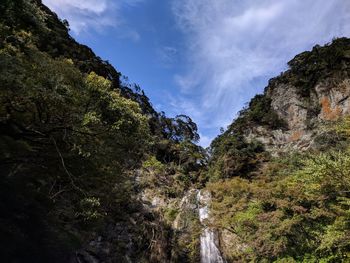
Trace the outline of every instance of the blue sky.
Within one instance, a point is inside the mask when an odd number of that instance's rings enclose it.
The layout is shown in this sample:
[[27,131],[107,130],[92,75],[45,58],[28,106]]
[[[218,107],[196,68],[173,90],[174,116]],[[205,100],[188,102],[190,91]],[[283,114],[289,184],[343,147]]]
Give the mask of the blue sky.
[[201,137],[201,145],[208,146],[210,142],[219,132],[220,127],[225,127],[232,122],[239,110],[257,93],[261,93],[270,78],[275,76],[287,68],[286,63],[297,54],[305,50],[309,50],[314,44],[324,44],[331,41],[333,37],[350,36],[350,1],[345,0],[159,0],[42,0],[63,19],[67,19],[70,23],[71,33],[78,41],[91,47],[97,55],[110,62],[133,82],[139,84],[145,91],[158,111],[164,111],[169,117],[183,113],[189,115],[198,124]]

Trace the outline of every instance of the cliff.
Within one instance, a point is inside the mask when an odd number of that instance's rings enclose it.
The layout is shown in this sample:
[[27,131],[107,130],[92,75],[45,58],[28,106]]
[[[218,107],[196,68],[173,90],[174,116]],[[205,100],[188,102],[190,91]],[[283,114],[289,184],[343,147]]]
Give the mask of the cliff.
[[350,109],[350,40],[345,38],[336,39],[325,47],[318,46],[297,56],[289,62],[290,69],[270,81],[263,94],[255,96],[228,128],[212,142],[209,153],[196,144],[199,138],[197,127],[190,117],[182,115],[171,118],[155,111],[148,98],[138,85],[121,82],[122,75],[109,63],[96,56],[91,49],[78,43],[70,36],[67,22],[61,20],[38,0],[5,0],[0,3],[0,146],[0,248],[2,260],[6,262],[69,262],[73,263],[156,262],[348,262],[350,257],[350,172],[350,122],[348,117]]
[[349,128],[350,56],[350,39],[340,38],[322,47],[317,45],[311,50],[298,55],[288,63],[290,68],[279,76],[270,80],[263,94],[257,96],[252,99],[247,108],[243,109],[227,130],[215,139],[211,145],[212,154],[207,175],[210,182],[206,187],[212,192],[213,200],[211,208],[214,224],[221,234],[221,249],[228,262],[347,262],[349,258],[349,228],[347,224],[340,226],[348,218],[349,198]]
[[278,116],[283,121],[287,124],[283,129],[274,129],[258,124],[245,130],[245,136],[249,139],[254,138],[263,142],[267,150],[277,154],[281,152],[287,152],[291,150],[306,150],[312,147],[317,147],[317,138],[323,131],[322,127],[326,122],[338,120],[345,115],[349,115],[350,107],[349,102],[350,82],[349,78],[350,71],[349,67],[350,63],[350,41],[344,38],[334,40],[332,43],[323,47],[315,46],[312,51],[302,53],[289,62],[291,69],[281,74],[281,76],[271,79],[269,85],[265,88],[264,96],[271,101],[271,108]]
[[95,55],[91,49],[78,43],[70,36],[67,21],[62,21],[39,0],[5,0],[0,2],[0,142],[1,148],[0,205],[3,213],[0,217],[0,249],[3,262],[166,262],[189,258],[191,250],[186,239],[182,246],[177,246],[177,235],[171,226],[174,215],[172,207],[165,209],[153,209],[142,195],[148,192],[152,193],[150,200],[157,198],[166,198],[168,203],[177,205],[187,190],[194,186],[201,170],[205,167],[206,155],[203,149],[194,143],[199,139],[196,125],[188,116],[182,115],[171,118],[155,111],[144,92],[136,84],[121,82],[121,74],[107,62]]

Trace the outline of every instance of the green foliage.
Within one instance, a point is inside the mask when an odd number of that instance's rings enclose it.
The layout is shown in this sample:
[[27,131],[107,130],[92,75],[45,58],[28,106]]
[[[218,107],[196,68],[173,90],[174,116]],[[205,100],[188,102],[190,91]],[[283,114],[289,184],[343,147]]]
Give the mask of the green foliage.
[[[112,244],[111,256],[123,260],[132,243],[132,255],[138,260],[147,258],[152,262],[156,259],[162,263],[167,256],[161,255],[154,244],[154,239],[166,246],[165,237],[170,231],[156,214],[145,211],[137,196],[141,186],[156,189],[169,196],[181,196],[185,190],[195,183],[206,162],[206,152],[195,144],[199,138],[196,125],[188,116],[182,115],[171,118],[155,111],[144,92],[137,85],[122,81],[119,73],[107,62],[96,56],[90,48],[79,44],[68,34],[69,26],[67,21],[61,20],[38,0],[5,0],[0,2],[0,148],[1,175],[0,180],[0,208],[5,212],[0,218],[0,251],[5,262],[70,262],[70,256],[99,235],[107,236],[106,240]],[[111,226],[122,226],[123,232],[129,238],[127,242],[117,234],[109,234]],[[146,184],[140,184],[133,179],[139,170],[144,171]],[[164,215],[171,220],[175,215],[175,211],[169,211]]]
[[290,71],[287,71],[282,77],[283,82],[291,82],[297,87],[300,95],[304,97],[309,97],[315,86],[326,78],[333,77],[333,79],[342,79],[348,75],[349,71],[349,58],[350,56],[349,39],[345,38],[333,39],[333,42],[323,47],[315,46],[311,51],[302,53],[298,55],[287,64],[290,66]]
[[145,169],[151,169],[158,173],[160,173],[164,172],[165,166],[165,165],[158,161],[155,156],[152,156],[145,161],[144,160],[142,167]]
[[172,224],[179,212],[178,209],[170,207],[168,208],[164,211],[164,215],[166,220],[169,224]]
[[341,119],[335,124],[335,128],[331,128],[331,132],[333,129],[336,133],[336,134],[348,137],[350,136],[350,117],[348,116],[345,117]]
[[163,134],[165,138],[173,141],[178,142],[189,141],[198,142],[199,138],[199,136],[197,132],[197,125],[193,122],[191,118],[185,115],[179,115],[174,118],[169,118],[165,117],[164,113],[159,116],[162,127]]
[[98,219],[103,218],[104,215],[99,212],[99,208],[101,207],[101,204],[98,198],[92,197],[88,197],[90,198],[85,198],[80,201],[80,205],[79,209],[80,211],[76,213],[76,215],[78,218],[82,218],[82,220],[86,222],[89,221],[93,221],[93,222]]
[[208,173],[211,180],[216,180],[224,178],[230,178],[235,176],[239,176],[247,178],[251,176],[253,171],[267,158],[267,154],[264,151],[262,144],[256,141],[251,142],[247,142],[244,137],[237,134],[235,134],[228,130],[213,141],[211,145],[212,155],[212,159],[209,165],[209,171]]
[[287,123],[278,116],[276,112],[272,109],[271,104],[271,99],[265,95],[256,95],[250,102],[248,107],[240,112],[240,117],[234,122],[235,129],[240,130],[248,127],[254,124],[265,126],[272,129],[283,129],[287,127]]
[[263,161],[267,161],[268,155],[264,150],[263,144],[257,141],[252,141],[248,142],[245,136],[250,129],[259,126],[263,126],[269,129],[285,129],[287,125],[277,114],[271,107],[271,99],[265,95],[256,95],[250,102],[248,107],[240,112],[238,118],[230,125],[226,131],[213,140],[211,147],[211,152],[212,158],[209,164],[209,169],[208,176],[210,180],[216,180],[224,178],[230,178],[234,176],[239,176],[247,178],[251,177]]
[[[271,159],[259,142],[246,140],[244,134],[258,125],[271,129],[284,129],[286,125],[271,107],[271,99],[265,95],[257,95],[231,126],[212,143],[209,169],[205,172],[208,161],[207,153],[195,144],[199,139],[197,127],[190,117],[181,114],[172,119],[155,111],[144,92],[136,85],[121,81],[120,74],[109,63],[94,55],[91,49],[77,43],[68,35],[69,23],[61,21],[39,1],[5,0],[0,3],[0,145],[1,176],[0,181],[0,252],[5,262],[69,262],[72,254],[99,234],[109,232],[111,224],[120,228],[128,240],[112,235],[113,248],[117,251],[116,258],[123,257],[132,244],[134,260],[157,262],[166,262],[170,257],[175,262],[196,262],[199,258],[199,237],[201,229],[197,214],[186,210],[186,225],[181,233],[170,230],[169,226],[182,211],[171,205],[158,212],[145,211],[137,196],[138,192],[145,188],[167,198],[180,198],[187,189],[200,186],[210,180],[208,187],[213,193],[212,210],[217,226],[237,235],[242,242],[239,251],[233,248],[230,257],[242,262],[349,262],[350,237],[350,152],[348,148],[349,124],[347,119],[319,140],[321,153],[316,152],[297,156],[292,155],[284,159]],[[336,39],[330,45],[300,54],[289,63],[290,70],[269,84],[273,89],[274,81],[293,83],[303,97],[308,97],[316,84],[326,79],[335,81],[349,75],[349,39]],[[308,114],[318,115],[318,108]],[[166,248],[168,240],[172,241],[171,248]]]
[[54,59],[46,53],[39,51],[34,44],[35,39],[30,32],[20,31],[11,36],[17,40],[10,43],[3,42],[0,51],[0,81],[2,86],[0,92],[0,144],[2,148],[0,155],[1,162],[2,210],[8,212],[1,217],[1,244],[10,244],[2,247],[2,253],[5,261],[32,262],[54,262],[59,258],[64,261],[94,230],[110,220],[127,217],[132,205],[128,204],[133,200],[132,190],[126,171],[138,165],[151,140],[147,120],[137,103],[121,96],[118,90],[113,89],[110,81],[94,73],[84,74],[79,71],[72,60],[61,58]]
[[200,261],[200,235],[202,232],[202,227],[200,223],[198,218],[198,214],[192,209],[181,211],[181,217],[184,222],[182,222],[182,227],[180,231],[175,232],[173,239],[174,246],[173,248],[171,262],[185,262],[194,263]]
[[[239,254],[234,248],[232,254],[227,256],[243,261],[280,262],[345,262],[349,261],[350,241],[350,213],[350,183],[350,153],[348,148],[342,150],[330,148],[327,152],[314,152],[288,156],[283,159],[272,159],[265,168],[260,170],[261,174],[250,180],[238,178],[211,183],[208,187],[213,193],[212,210],[219,228],[227,229],[239,237],[242,243],[242,247]],[[346,127],[346,122],[336,127]]]

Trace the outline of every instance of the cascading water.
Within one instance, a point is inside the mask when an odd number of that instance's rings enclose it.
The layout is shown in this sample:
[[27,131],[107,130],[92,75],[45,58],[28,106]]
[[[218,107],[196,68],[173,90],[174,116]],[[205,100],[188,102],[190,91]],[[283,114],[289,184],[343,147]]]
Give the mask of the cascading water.
[[218,248],[218,238],[216,232],[212,229],[205,225],[207,220],[209,217],[209,210],[208,206],[211,199],[210,192],[205,192],[199,191],[197,195],[197,201],[199,205],[199,219],[204,228],[204,229],[200,237],[200,247],[201,263],[225,263],[224,259],[221,256],[220,250]]

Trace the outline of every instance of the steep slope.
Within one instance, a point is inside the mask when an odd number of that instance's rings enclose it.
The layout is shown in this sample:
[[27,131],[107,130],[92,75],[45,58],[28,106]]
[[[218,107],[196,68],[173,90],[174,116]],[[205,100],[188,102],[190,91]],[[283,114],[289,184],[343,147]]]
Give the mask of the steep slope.
[[87,47],[79,44],[69,36],[66,22],[62,21],[38,0],[6,0],[0,3],[0,139],[1,151],[0,158],[1,168],[0,185],[1,189],[0,246],[3,262],[165,262],[169,261],[178,262],[180,257],[187,260],[191,251],[186,248],[187,239],[182,248],[176,244],[177,235],[166,217],[170,209],[153,209],[143,197],[145,192],[150,192],[149,199],[155,198],[157,191],[177,206],[187,189],[193,187],[207,159],[202,148],[194,144],[198,139],[197,127],[188,116],[182,115],[171,118],[155,111],[143,91],[138,86],[121,82],[121,75],[107,62],[100,59]]
[[[344,38],[335,40],[330,44],[323,47],[315,46],[312,51],[303,53],[297,56],[287,64],[292,68],[280,76],[271,80],[265,92],[267,98],[271,99],[271,107],[283,121],[288,124],[287,129],[282,133],[268,131],[270,138],[264,138],[266,145],[276,151],[287,151],[293,149],[299,149],[304,150],[310,147],[316,146],[314,140],[320,132],[320,125],[328,121],[334,121],[345,115],[349,114],[350,108],[349,102],[350,84],[350,43],[349,39]],[[251,130],[252,136],[256,138],[264,133],[263,129],[260,125],[260,132],[258,126]],[[268,140],[273,141],[269,146]]]
[[290,69],[270,81],[263,94],[252,99],[247,108],[242,110],[237,118],[226,131],[212,142],[212,155],[207,176],[211,182],[207,187],[213,194],[212,209],[215,225],[221,232],[221,248],[229,262],[348,262],[350,247],[349,206],[350,194],[349,151],[349,127],[348,116],[350,112],[350,40],[346,38],[340,38],[323,47],[315,46],[312,50],[298,55],[288,63]]
[[349,79],[350,74],[349,39],[341,38],[335,40],[330,44],[323,47],[315,46],[312,51],[302,53],[289,62],[290,69],[279,76],[270,80],[263,94],[255,96],[246,108],[241,111],[238,117],[223,134],[217,137],[212,143],[213,159],[217,159],[219,156],[227,154],[231,151],[231,157],[238,158],[239,162],[233,162],[230,170],[230,160],[225,160],[226,173],[228,177],[234,173],[249,173],[247,166],[253,167],[258,155],[264,160],[264,150],[275,156],[294,150],[305,150],[316,147],[323,131],[322,126],[329,121],[334,121],[350,113],[349,102],[350,84]]
[[96,56],[88,47],[81,45],[70,37],[67,22],[61,20],[38,0],[3,0],[0,4],[0,159],[0,249],[3,262],[62,262],[81,263],[126,262],[200,262],[200,259],[233,262],[348,262],[350,257],[350,152],[349,148],[350,122],[348,117],[350,98],[350,40],[345,38],[337,39],[323,47],[317,46],[311,51],[302,53],[289,62],[290,69],[271,81],[263,94],[256,96],[227,130],[213,141],[209,157],[203,149],[195,144],[198,140],[197,125],[187,116],[181,115],[171,118],[155,111],[146,95],[138,86],[121,81],[122,75],[107,62]]

